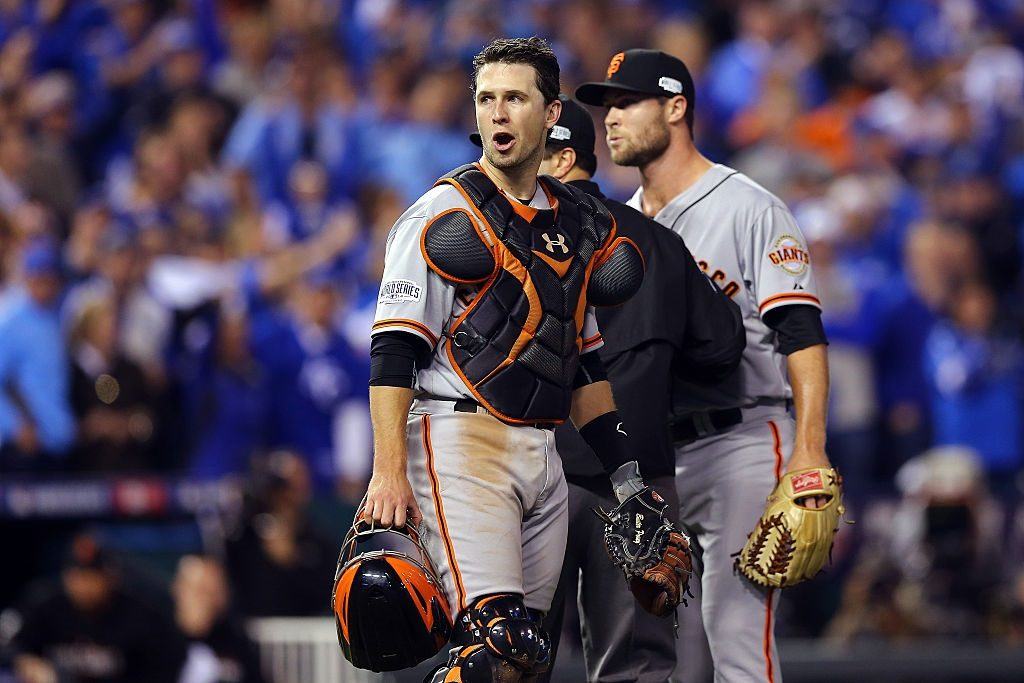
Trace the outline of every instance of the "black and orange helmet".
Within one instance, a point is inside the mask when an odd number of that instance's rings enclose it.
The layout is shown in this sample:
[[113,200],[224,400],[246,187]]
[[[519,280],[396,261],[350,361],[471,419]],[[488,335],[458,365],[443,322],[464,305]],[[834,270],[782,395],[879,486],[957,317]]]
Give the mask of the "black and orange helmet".
[[356,667],[379,672],[413,667],[435,655],[450,639],[452,628],[452,618],[448,602],[434,567],[420,539],[417,527],[409,521],[404,528],[377,527],[358,519],[345,537],[338,562],[332,595],[332,604],[340,644],[346,658]]

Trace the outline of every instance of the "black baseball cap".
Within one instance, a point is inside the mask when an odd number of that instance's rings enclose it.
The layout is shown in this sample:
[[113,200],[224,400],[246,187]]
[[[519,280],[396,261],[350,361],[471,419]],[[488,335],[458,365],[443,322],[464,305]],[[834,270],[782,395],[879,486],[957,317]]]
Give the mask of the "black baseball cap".
[[617,90],[655,96],[672,97],[681,94],[687,101],[688,111],[693,112],[695,104],[695,90],[692,77],[686,65],[679,59],[661,51],[646,49],[632,49],[612,55],[604,82],[590,82],[580,85],[575,92],[576,99],[588,105],[604,106],[604,98],[608,91]]
[[[592,117],[582,105],[564,94],[560,94],[559,99],[562,104],[561,112],[558,120],[554,126],[549,130],[546,145],[550,147],[565,148],[572,148],[580,158],[591,157],[596,164],[595,150],[596,136]],[[468,136],[475,145],[482,146],[481,137],[477,131]]]

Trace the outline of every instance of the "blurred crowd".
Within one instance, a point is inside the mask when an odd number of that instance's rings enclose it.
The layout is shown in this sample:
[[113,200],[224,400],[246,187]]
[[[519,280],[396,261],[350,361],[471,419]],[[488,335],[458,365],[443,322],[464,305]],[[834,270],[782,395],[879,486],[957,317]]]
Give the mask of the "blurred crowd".
[[[441,174],[479,155],[466,136],[474,127],[468,79],[470,57],[493,36],[541,35],[551,39],[562,65],[563,91],[603,75],[610,54],[629,47],[657,47],[683,58],[696,76],[697,145],[710,157],[745,172],[789,203],[810,243],[829,336],[832,379],[829,448],[853,498],[898,490],[896,472],[932,447],[956,446],[976,469],[978,491],[1011,507],[1020,497],[1024,452],[1024,284],[1021,280],[1024,185],[1024,6],[1014,0],[522,0],[0,0],[0,477],[160,472],[210,479],[250,476],[253,458],[286,448],[308,473],[312,493],[352,501],[361,496],[371,460],[367,391],[369,333],[387,232],[404,208]],[[597,178],[610,196],[626,198],[638,184],[635,170],[614,167],[600,143]],[[975,528],[976,505],[956,522]],[[1013,526],[1006,512],[999,533]]]

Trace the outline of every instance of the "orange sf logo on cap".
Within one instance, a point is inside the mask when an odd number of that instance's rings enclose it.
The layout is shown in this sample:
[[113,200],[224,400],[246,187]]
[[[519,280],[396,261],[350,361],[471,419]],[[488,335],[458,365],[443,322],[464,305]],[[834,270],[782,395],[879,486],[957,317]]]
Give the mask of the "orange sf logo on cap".
[[624,52],[619,52],[612,57],[606,74],[606,79],[610,79],[619,69],[624,59]]

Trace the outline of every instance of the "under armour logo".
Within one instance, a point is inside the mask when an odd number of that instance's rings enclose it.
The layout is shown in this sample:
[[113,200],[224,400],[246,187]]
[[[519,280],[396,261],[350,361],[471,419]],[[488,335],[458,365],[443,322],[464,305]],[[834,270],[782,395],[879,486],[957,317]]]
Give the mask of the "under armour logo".
[[545,248],[551,253],[555,253],[555,247],[559,247],[564,255],[569,252],[569,248],[565,243],[565,236],[561,234],[556,234],[557,240],[552,240],[547,233],[542,233],[541,237],[545,240],[546,244]]
[[625,436],[628,436],[627,432],[624,431],[622,427],[623,423],[619,422],[616,427],[616,431],[621,434]]

